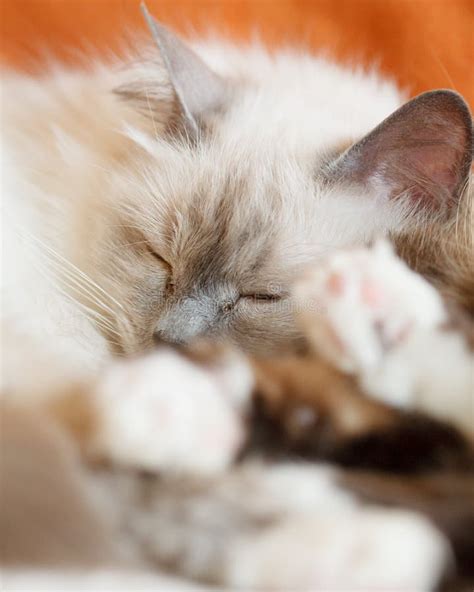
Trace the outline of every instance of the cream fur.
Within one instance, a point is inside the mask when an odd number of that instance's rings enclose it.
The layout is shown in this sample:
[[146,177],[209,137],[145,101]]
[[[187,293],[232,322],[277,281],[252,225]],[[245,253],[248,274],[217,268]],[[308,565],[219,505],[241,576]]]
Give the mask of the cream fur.
[[[384,402],[404,408],[420,410],[441,420],[449,420],[472,439],[474,435],[474,355],[461,333],[442,327],[448,317],[443,300],[435,288],[398,258],[387,243],[379,243],[370,249],[353,249],[336,253],[323,264],[309,271],[295,287],[295,295],[301,306],[300,324],[305,327],[314,349],[342,370],[355,375],[366,393]],[[324,310],[324,315],[317,314],[304,304],[311,300],[317,301]]]
[[[163,138],[163,123],[171,112],[172,92],[163,68],[156,59],[106,65],[94,64],[87,70],[75,72],[56,70],[38,79],[9,74],[4,77],[2,96],[2,158],[3,243],[2,332],[5,351],[2,389],[34,396],[60,388],[63,381],[80,381],[93,375],[113,352],[133,352],[148,347],[155,327],[171,338],[185,341],[205,330],[224,335],[249,349],[267,348],[297,337],[288,308],[242,299],[233,311],[233,326],[228,330],[217,318],[213,308],[242,294],[265,293],[273,289],[285,291],[300,267],[336,247],[362,242],[401,224],[403,213],[368,196],[323,187],[314,178],[328,152],[363,135],[398,106],[403,98],[395,86],[371,73],[346,70],[323,59],[284,50],[272,56],[259,46],[240,48],[220,43],[204,43],[195,48],[214,70],[232,81],[232,101],[223,114],[211,115],[206,124],[213,129],[212,138],[193,151],[184,143]],[[224,271],[198,294],[193,291],[192,254],[213,251],[212,233],[225,223],[218,216],[223,207],[230,227],[222,229],[228,239],[228,251],[222,257],[232,273]],[[141,248],[145,240],[172,264],[179,292],[178,305],[166,298],[167,269]],[[135,84],[150,96],[148,114],[112,91]],[[267,253],[252,274],[246,273],[260,253]],[[200,219],[190,220],[192,209],[199,209]],[[25,358],[34,371],[24,373]]]
[[[4,78],[2,114],[2,391],[15,399],[50,397],[65,387],[92,380],[106,367],[94,390],[96,406],[105,426],[96,443],[97,451],[118,464],[152,470],[177,468],[201,474],[225,469],[240,443],[240,419],[234,411],[244,408],[252,382],[243,363],[206,372],[169,351],[125,362],[110,362],[113,355],[131,355],[151,347],[155,331],[170,341],[186,342],[202,334],[226,338],[251,351],[273,351],[298,342],[302,333],[294,326],[289,288],[303,267],[327,257],[334,249],[361,244],[409,224],[408,210],[402,202],[384,200],[389,189],[380,183],[377,196],[339,184],[328,185],[319,173],[325,165],[401,105],[403,96],[395,86],[372,73],[342,68],[325,60],[288,50],[270,54],[260,46],[243,48],[212,42],[196,45],[196,51],[229,85],[229,99],[222,109],[202,114],[203,134],[195,146],[168,131],[177,107],[168,75],[152,47],[119,64],[93,64],[82,72],[54,71],[38,79],[9,74]],[[177,560],[183,575],[252,588],[316,587],[431,589],[451,557],[446,540],[429,524],[413,513],[366,508],[338,489],[330,471],[293,466],[273,468],[249,466],[197,485],[186,481],[179,498],[179,484],[156,479],[154,497],[129,473],[116,480],[89,475],[118,503],[117,512],[141,555],[167,565]],[[85,577],[40,574],[39,586],[115,586],[119,575],[113,571]],[[159,585],[154,576],[130,574],[122,585],[149,587]],[[31,574],[12,571],[8,577],[11,590],[30,584]],[[185,508],[186,524],[177,529],[176,511]],[[238,386],[227,401],[220,398],[230,382]],[[158,431],[152,411],[164,422]]]

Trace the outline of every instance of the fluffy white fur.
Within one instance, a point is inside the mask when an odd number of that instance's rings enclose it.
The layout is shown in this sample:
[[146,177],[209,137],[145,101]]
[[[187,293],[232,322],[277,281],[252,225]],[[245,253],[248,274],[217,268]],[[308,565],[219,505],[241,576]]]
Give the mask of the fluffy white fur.
[[[95,65],[86,72],[56,71],[37,79],[5,74],[2,92],[2,187],[3,217],[2,332],[4,348],[3,390],[34,396],[60,388],[64,381],[89,379],[110,355],[110,342],[119,341],[121,350],[132,351],[143,348],[129,329],[135,318],[129,308],[137,297],[128,289],[139,273],[141,278],[156,274],[142,291],[160,290],[163,269],[125,254],[126,263],[115,261],[110,250],[126,249],[115,238],[116,226],[135,225],[162,248],[163,228],[169,208],[177,208],[177,200],[189,202],[197,186],[204,185],[209,216],[230,178],[245,178],[239,205],[243,222],[257,210],[275,218],[271,227],[278,226],[278,248],[270,263],[292,270],[333,248],[358,243],[400,224],[400,212],[392,205],[376,203],[372,197],[325,189],[312,181],[312,169],[334,147],[360,137],[401,104],[402,97],[395,86],[371,73],[345,70],[324,60],[289,51],[270,55],[260,47],[240,48],[210,43],[198,46],[197,51],[219,73],[226,75],[238,86],[237,97],[221,122],[214,140],[196,152],[160,138],[163,127],[159,115],[151,111],[146,117],[111,91],[136,80],[166,104],[171,91],[160,63]],[[283,271],[262,278],[263,290],[271,282],[284,288],[289,279]],[[24,373],[24,359],[34,371]],[[241,313],[251,317],[257,313],[246,309]],[[186,217],[186,205],[179,215]]]
[[[189,474],[203,475],[224,470],[236,455],[243,440],[243,429],[241,417],[249,400],[252,384],[250,369],[237,360],[227,364],[229,376],[222,376],[222,372],[210,372],[191,363],[174,351],[166,350],[130,361],[114,363],[103,375],[94,390],[93,396],[101,427],[94,444],[94,452],[120,465],[154,471],[183,472]],[[238,401],[238,414],[233,402]],[[239,373],[237,381],[234,369]]]
[[[388,243],[378,243],[371,249],[354,249],[338,253],[329,258],[327,262],[308,272],[295,288],[296,297],[300,304],[300,317],[315,348],[336,366],[357,376],[364,390],[376,398],[394,405],[426,412],[444,420],[450,420],[472,438],[473,426],[474,393],[473,388],[474,356],[461,334],[443,327],[447,314],[439,293],[423,278],[409,269],[393,252]],[[319,313],[307,305],[312,301],[318,302],[323,311]]]
[[[405,224],[407,211],[402,202],[385,200],[385,187],[377,194],[323,183],[315,178],[326,158],[365,134],[399,106],[403,98],[395,86],[371,73],[345,70],[329,62],[287,50],[271,55],[259,47],[237,48],[229,45],[208,43],[195,47],[206,63],[229,81],[235,93],[226,111],[210,115],[205,123],[212,131],[211,139],[194,146],[163,134],[174,102],[170,82],[160,60],[94,66],[88,72],[54,72],[38,80],[9,74],[4,80],[1,166],[3,214],[2,326],[3,366],[1,391],[15,398],[52,396],[68,385],[90,381],[103,372],[96,387],[97,405],[107,427],[96,447],[121,464],[153,469],[175,467],[203,473],[224,469],[238,447],[239,431],[235,408],[245,405],[250,379],[228,399],[221,397],[226,378],[201,372],[170,351],[146,358],[111,364],[112,354],[129,355],[151,347],[154,330],[187,341],[209,327],[221,335],[214,306],[231,305],[235,327],[228,337],[248,349],[295,337],[291,322],[269,301],[253,297],[275,292],[284,297],[303,266],[326,257],[336,248],[358,245]],[[190,497],[187,528],[176,529],[176,501],[173,496],[169,516],[162,497],[155,513],[132,515],[130,523],[151,556],[163,562],[178,555],[185,575],[199,578],[215,569],[220,557],[220,580],[233,587],[271,588],[431,589],[451,556],[447,544],[433,527],[414,514],[363,507],[339,490],[324,468],[246,469],[248,475],[237,483],[223,479],[213,490],[212,504]],[[177,291],[193,273],[183,264],[203,247],[202,230],[207,229],[205,254],[212,254],[222,206],[227,213],[225,238],[230,246],[224,258],[235,275],[181,295],[178,302],[164,303],[170,282]],[[245,531],[223,548],[219,539],[202,527],[202,517],[212,519],[218,533],[226,535],[238,501],[242,515],[271,520],[263,532]],[[103,577],[113,586],[113,576],[98,576],[94,579],[41,580],[40,585],[102,586]],[[142,106],[114,90],[140,88]],[[29,584],[29,574],[9,577],[10,590]],[[246,273],[255,252],[261,255],[258,272]],[[132,580],[129,585],[153,586],[146,576]],[[154,412],[164,427],[155,434]],[[242,230],[249,230],[252,237],[242,244]],[[213,434],[209,423],[219,423],[220,434]],[[190,406],[190,389],[197,396]],[[241,482],[252,485],[243,492]],[[182,244],[190,250],[183,257]]]

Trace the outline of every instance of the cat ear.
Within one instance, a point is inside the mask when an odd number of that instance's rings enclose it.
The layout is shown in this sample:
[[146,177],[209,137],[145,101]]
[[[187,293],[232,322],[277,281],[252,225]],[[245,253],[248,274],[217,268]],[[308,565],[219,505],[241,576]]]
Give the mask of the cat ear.
[[415,206],[434,211],[447,210],[456,205],[468,178],[473,156],[473,142],[472,121],[468,106],[459,94],[448,90],[438,90],[425,93],[408,102],[385,120],[364,138],[346,151],[331,167],[339,179],[368,187],[391,198],[407,197]]
[[144,3],[141,3],[141,9],[147,24],[160,51],[160,55],[167,70],[169,78],[174,90],[187,131],[194,135],[198,134],[198,120],[200,115],[207,111],[218,108],[224,101],[227,93],[227,87],[224,80],[211,70],[196,53],[168,29],[153,18]]

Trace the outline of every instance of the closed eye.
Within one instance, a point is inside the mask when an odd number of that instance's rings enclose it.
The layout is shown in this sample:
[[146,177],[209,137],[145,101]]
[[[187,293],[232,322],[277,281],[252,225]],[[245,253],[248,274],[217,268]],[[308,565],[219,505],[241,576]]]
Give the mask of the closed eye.
[[172,271],[172,267],[170,263],[154,250],[152,246],[147,242],[146,241],[146,246],[147,252],[151,255],[163,265],[168,269],[166,270],[170,272]]
[[268,302],[275,302],[281,300],[283,296],[280,294],[272,294],[259,293],[255,294],[244,294],[240,297],[250,300],[254,300],[254,301],[263,303]]

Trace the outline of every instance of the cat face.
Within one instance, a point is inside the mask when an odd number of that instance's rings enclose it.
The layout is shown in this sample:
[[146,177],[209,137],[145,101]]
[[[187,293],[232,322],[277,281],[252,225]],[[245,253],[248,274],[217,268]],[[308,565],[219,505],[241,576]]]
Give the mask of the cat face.
[[203,335],[229,340],[253,351],[268,347],[275,349],[297,344],[299,337],[293,322],[289,291],[291,283],[309,256],[310,246],[306,241],[304,216],[298,214],[292,192],[301,195],[301,204],[313,194],[300,180],[285,188],[284,177],[288,171],[274,171],[275,159],[268,170],[259,170],[251,160],[239,158],[230,159],[216,146],[201,146],[200,151],[157,143],[155,155],[138,153],[136,166],[143,172],[139,184],[148,179],[146,189],[137,200],[136,193],[127,194],[119,226],[124,230],[113,241],[122,245],[111,250],[109,257],[116,259],[113,268],[121,267],[121,276],[128,281],[119,289],[133,320],[135,333],[142,347],[152,344],[153,338],[182,344]]
[[133,327],[132,349],[149,347],[155,339],[178,343],[187,343],[203,335],[228,340],[247,350],[260,353],[298,347],[301,335],[293,323],[294,307],[289,294],[292,283],[305,267],[336,247],[362,242],[389,228],[386,221],[396,224],[397,214],[383,206],[374,207],[374,201],[338,187],[332,188],[314,174],[326,163],[268,145],[263,162],[258,149],[231,147],[228,139],[213,138],[196,147],[170,145],[157,140],[152,154],[138,149],[132,168],[137,174],[127,185],[120,173],[116,185],[121,193],[115,199],[121,217],[111,226],[113,230],[101,277],[109,277],[118,289],[115,295],[124,305]]
[[[202,335],[228,340],[252,352],[267,353],[300,346],[301,337],[293,322],[294,306],[289,296],[291,284],[305,266],[339,247],[364,243],[381,234],[403,228],[420,212],[445,212],[451,209],[468,174],[472,139],[469,113],[461,98],[450,92],[427,93],[407,104],[349,149],[341,148],[339,133],[330,142],[324,130],[323,118],[311,116],[313,105],[299,103],[298,88],[305,89],[304,68],[290,109],[287,89],[275,98],[272,83],[264,87],[252,81],[219,78],[199,58],[159,24],[155,32],[161,54],[166,55],[169,78],[175,90],[174,107],[167,110],[168,121],[156,138],[156,121],[151,110],[148,124],[127,133],[131,142],[126,161],[113,172],[107,192],[117,218],[104,235],[100,274],[122,306],[121,349],[136,351],[151,346],[156,339],[185,344]],[[118,92],[139,105],[140,90]],[[155,107],[157,115],[164,113],[161,103]]]

